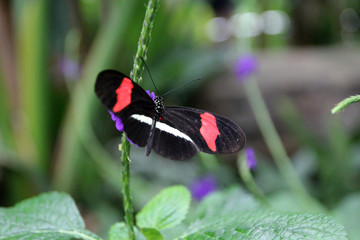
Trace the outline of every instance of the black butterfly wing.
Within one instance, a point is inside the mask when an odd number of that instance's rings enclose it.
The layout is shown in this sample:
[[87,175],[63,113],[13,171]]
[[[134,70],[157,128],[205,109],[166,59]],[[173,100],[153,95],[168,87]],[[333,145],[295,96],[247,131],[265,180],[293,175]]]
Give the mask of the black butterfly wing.
[[192,157],[200,151],[199,147],[197,145],[189,135],[188,135],[172,121],[168,121],[166,112],[156,123],[154,136],[152,148],[155,152],[164,157],[175,160],[183,160],[188,159]]
[[124,130],[131,141],[141,147],[145,147],[150,130],[150,126],[144,122],[138,121],[130,116],[138,114],[151,118],[154,114],[155,104],[148,94],[137,84],[130,79],[129,77],[122,73],[114,70],[104,70],[98,74],[95,85],[95,92],[103,104],[118,117],[120,117],[124,125]]
[[[167,158],[180,160],[190,158],[200,151],[212,154],[220,154],[233,153],[242,149],[246,142],[246,137],[241,128],[232,121],[222,116],[198,109],[183,107],[178,107],[166,107],[164,112],[156,125],[153,147],[154,151]],[[169,127],[162,130],[157,127],[159,123]]]
[[[200,151],[208,153],[232,153],[241,150],[245,144],[246,138],[242,130],[233,122],[227,118],[198,109],[182,107],[166,107],[164,112],[157,121],[155,125],[153,139],[151,148],[160,155],[164,157],[177,160],[181,160],[190,158]],[[104,70],[97,76],[95,87],[95,92],[103,104],[118,117],[120,117],[124,125],[124,130],[131,141],[141,147],[146,146],[150,133],[155,113],[155,104],[148,94],[137,84],[124,74],[114,70]]]

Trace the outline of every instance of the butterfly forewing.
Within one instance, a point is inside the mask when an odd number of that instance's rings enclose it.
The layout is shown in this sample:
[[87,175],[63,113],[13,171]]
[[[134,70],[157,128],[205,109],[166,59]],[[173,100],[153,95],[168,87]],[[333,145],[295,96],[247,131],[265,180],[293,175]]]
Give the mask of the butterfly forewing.
[[97,95],[105,106],[116,115],[124,121],[131,115],[136,113],[145,114],[152,114],[154,110],[155,106],[154,102],[150,97],[139,85],[134,82],[127,76],[117,71],[113,70],[105,70],[100,72],[97,78],[95,86],[95,91]]
[[200,151],[213,154],[221,154],[237,152],[242,149],[246,141],[245,133],[232,121],[224,117],[198,109],[183,107],[166,107],[164,112],[161,117],[156,123],[154,141],[152,146],[155,152],[164,157],[177,160],[181,160],[190,158]]
[[155,104],[148,94],[137,84],[124,74],[114,70],[105,70],[100,72],[97,78],[95,86],[95,92],[103,104],[118,117],[120,117],[124,125],[124,129],[129,139],[134,143],[141,147],[144,147],[150,131],[148,124],[130,118],[133,114],[138,114],[152,118],[154,112]]

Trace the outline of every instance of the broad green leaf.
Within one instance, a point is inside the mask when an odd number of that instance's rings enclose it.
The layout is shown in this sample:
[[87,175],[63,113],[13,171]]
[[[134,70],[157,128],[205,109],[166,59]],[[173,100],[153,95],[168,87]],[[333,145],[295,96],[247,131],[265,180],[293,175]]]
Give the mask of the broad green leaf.
[[299,212],[303,211],[303,208],[299,202],[299,197],[295,196],[294,192],[288,191],[278,191],[278,192],[271,194],[268,198],[268,200],[271,206],[275,209],[280,211],[291,212]]
[[85,225],[75,204],[71,197],[64,193],[50,192],[20,202],[13,207],[0,209],[0,240],[13,240],[17,239],[28,240],[40,240],[44,239],[63,240],[77,239],[94,240],[101,239],[85,229]]
[[146,238],[148,240],[164,240],[164,239],[161,233],[157,230],[153,228],[142,228],[141,231]]
[[[110,230],[109,231],[109,235],[108,240],[129,240],[128,231],[128,230],[124,222],[120,222],[111,226]],[[136,240],[144,240],[146,239],[140,232],[136,227],[135,230],[134,228]]]
[[219,216],[193,223],[189,228],[189,232],[183,235],[181,239],[193,240],[210,239],[247,239],[251,240],[262,239],[312,239],[342,240],[346,239],[346,234],[342,225],[336,222],[334,218],[327,216],[312,213],[302,214],[286,213],[262,210],[249,210],[245,211],[235,212]]
[[343,223],[346,230],[349,236],[349,239],[359,239],[360,233],[360,193],[355,193],[345,197],[334,211],[333,215],[342,223]]
[[182,222],[186,215],[188,211],[191,199],[189,191],[185,187],[181,186],[173,186],[164,189],[149,202],[136,216],[136,220],[139,227],[144,228],[154,228],[159,230],[172,227]]
[[213,217],[229,213],[260,208],[261,206],[260,202],[258,201],[251,195],[238,186],[235,186],[220,192],[216,192],[210,195],[204,199],[196,209],[191,211],[191,215],[190,220],[196,220]]
[[305,214],[299,213],[286,213],[269,209],[239,187],[232,187],[230,189],[212,194],[203,201],[194,212],[191,223],[188,222],[188,229],[178,239],[198,240],[207,239],[269,239],[345,239],[346,234],[342,225],[336,222],[334,218],[320,214],[310,213]]

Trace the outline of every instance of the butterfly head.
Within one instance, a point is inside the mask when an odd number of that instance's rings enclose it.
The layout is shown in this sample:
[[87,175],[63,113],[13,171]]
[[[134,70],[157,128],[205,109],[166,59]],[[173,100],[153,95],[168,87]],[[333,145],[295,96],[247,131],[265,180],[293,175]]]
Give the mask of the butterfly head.
[[163,97],[159,96],[156,96],[154,100],[155,105],[155,109],[156,113],[160,115],[161,114],[164,112]]

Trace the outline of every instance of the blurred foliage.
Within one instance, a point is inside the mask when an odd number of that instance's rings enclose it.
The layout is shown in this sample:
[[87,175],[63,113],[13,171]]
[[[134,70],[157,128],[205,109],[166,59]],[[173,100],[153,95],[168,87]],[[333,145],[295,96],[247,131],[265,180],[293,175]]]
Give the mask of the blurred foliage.
[[[209,237],[216,239],[268,239],[292,237],[292,239],[347,239],[344,227],[332,217],[316,213],[285,213],[264,207],[238,186],[234,186],[226,191],[220,191],[209,196],[195,209],[188,214],[190,203],[190,192],[185,186],[172,186],[164,189],[153,198],[136,216],[138,226],[134,232],[136,239],[155,239],[159,240],[168,239],[209,239]],[[20,202],[13,207],[0,209],[0,215],[3,223],[0,227],[0,234],[5,239],[14,239],[25,238],[31,240],[40,239],[51,239],[66,240],[72,238],[78,238],[92,240],[98,240],[102,239],[85,228],[85,224],[71,197],[64,193],[50,192]],[[128,230],[123,222],[119,222],[112,225],[109,232],[108,239],[135,239],[127,235]],[[186,215],[191,215],[189,219],[185,219]]]
[[[94,95],[93,86],[97,72],[107,68],[115,68],[125,73],[129,73],[136,50],[145,9],[146,1],[107,0],[50,1],[38,0],[9,0],[0,2],[0,196],[0,206],[9,206],[20,200],[51,189],[67,191],[76,199],[88,225],[100,234],[117,219],[121,218],[120,174],[118,146],[120,139],[107,112],[100,105]],[[274,35],[261,34],[251,38],[250,43],[253,49],[274,48],[281,49],[296,45],[315,45],[339,43],[343,41],[356,41],[359,37],[359,31],[344,33],[338,20],[342,9],[351,8],[360,13],[360,1],[332,1],[328,0],[286,1],[279,0],[265,1],[225,1],[221,6],[213,3],[219,1],[185,1],[170,0],[162,1],[155,23],[147,60],[158,89],[162,93],[196,77],[202,76],[201,83],[191,85],[170,97],[170,101],[179,105],[190,102],[193,91],[211,78],[228,70],[236,56],[249,46],[242,45],[242,39],[231,38],[224,43],[213,43],[206,35],[207,21],[216,16],[228,17],[233,14],[248,11],[260,13],[267,10],[280,10],[288,14],[291,21],[291,28],[282,34]],[[350,211],[360,191],[359,176],[360,163],[359,138],[343,129],[341,122],[335,118],[328,121],[328,135],[320,138],[309,130],[295,107],[289,101],[283,100],[280,113],[288,130],[296,137],[299,147],[293,159],[297,172],[313,196],[320,200],[344,224],[351,237],[360,232],[346,216],[351,215],[351,219],[359,219],[359,214]],[[135,210],[141,209],[148,200],[163,187],[174,184],[189,185],[200,176],[210,173],[218,179],[219,189],[240,182],[236,168],[229,163],[218,162],[214,157],[200,154],[195,160],[182,163],[165,160],[155,155],[145,158],[143,149],[132,148],[132,192]],[[289,192],[284,190],[284,183],[266,154],[259,154],[259,167],[254,171],[255,179],[262,188],[275,208],[300,210]],[[154,89],[145,72],[142,86],[146,89]],[[355,20],[351,16],[344,19],[352,26]]]

